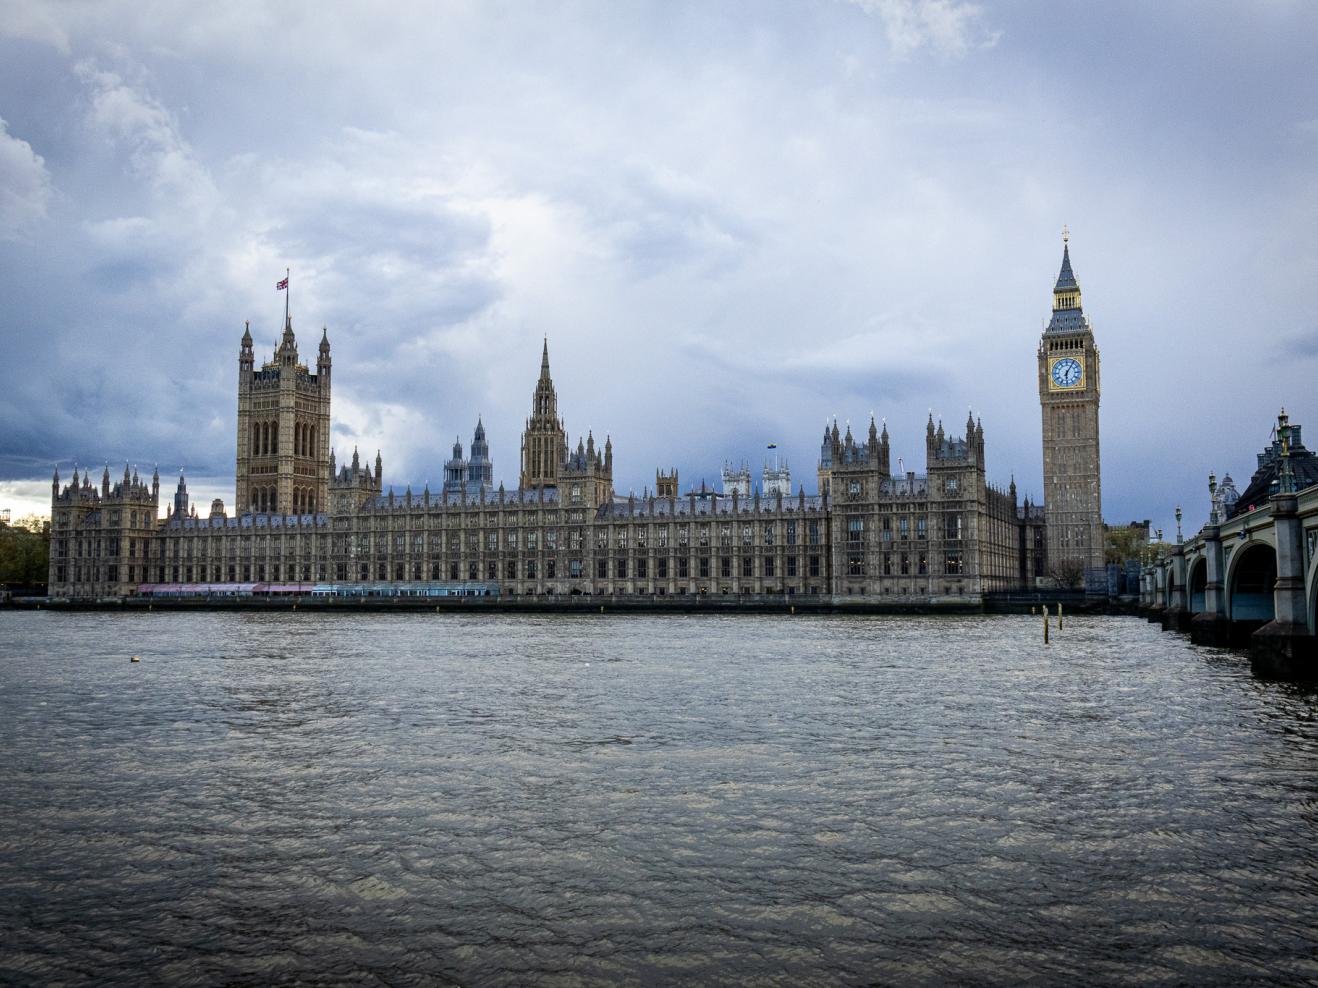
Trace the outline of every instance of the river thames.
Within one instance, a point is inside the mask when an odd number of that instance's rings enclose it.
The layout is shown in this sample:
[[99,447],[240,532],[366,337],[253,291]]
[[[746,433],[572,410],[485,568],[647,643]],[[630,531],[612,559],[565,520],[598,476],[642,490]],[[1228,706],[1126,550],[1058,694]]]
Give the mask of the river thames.
[[1318,978],[1318,700],[1310,690],[1252,679],[1243,654],[1195,647],[1136,618],[1071,618],[1045,649],[1036,617],[852,618],[210,614],[65,614],[0,611],[1,980],[14,983],[741,984],[1294,983]]

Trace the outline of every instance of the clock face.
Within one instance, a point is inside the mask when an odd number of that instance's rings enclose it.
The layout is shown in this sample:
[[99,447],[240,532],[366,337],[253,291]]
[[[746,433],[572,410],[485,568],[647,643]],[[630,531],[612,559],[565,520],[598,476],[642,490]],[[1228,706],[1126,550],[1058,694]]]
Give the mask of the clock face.
[[1082,383],[1083,373],[1083,368],[1080,362],[1075,358],[1067,357],[1056,360],[1052,365],[1051,372],[1052,381],[1055,387],[1067,389],[1077,387]]

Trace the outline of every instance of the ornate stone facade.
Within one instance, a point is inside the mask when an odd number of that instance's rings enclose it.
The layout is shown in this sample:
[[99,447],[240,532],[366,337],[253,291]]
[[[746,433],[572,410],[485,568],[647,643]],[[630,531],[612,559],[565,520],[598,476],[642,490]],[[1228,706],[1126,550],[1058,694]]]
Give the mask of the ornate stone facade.
[[[128,472],[112,489],[107,471],[98,492],[84,476],[61,489],[57,473],[52,486],[51,596],[72,598],[123,596],[183,585],[198,593],[252,592],[256,584],[291,592],[366,584],[398,590],[467,587],[502,596],[616,594],[662,597],[689,594],[813,595],[912,603],[978,600],[982,594],[1033,585],[1056,538],[1067,552],[1102,553],[1097,470],[1097,355],[1065,252],[1053,321],[1039,349],[1047,490],[1063,506],[1057,511],[1017,501],[1014,481],[1005,492],[986,481],[985,429],[971,417],[956,437],[930,416],[926,430],[926,473],[891,473],[889,431],[872,420],[862,440],[833,422],[824,432],[818,465],[819,493],[791,492],[785,466],[754,490],[746,469],[721,493],[702,488],[680,494],[677,471],[656,471],[655,495],[619,497],[614,491],[612,439],[598,447],[591,432],[571,450],[558,409],[546,342],[521,445],[519,489],[495,488],[483,424],[478,424],[469,460],[457,449],[440,492],[384,489],[382,456],[364,465],[357,451],[341,469],[329,449],[330,345],[323,335],[316,375],[299,363],[290,320],[273,361],[255,370],[249,330],[239,348],[237,510],[230,518],[218,501],[204,518],[191,508],[182,476],[173,506],[159,522],[159,477],[149,487]],[[1055,390],[1046,384],[1058,360],[1073,355],[1082,368],[1080,381]]]

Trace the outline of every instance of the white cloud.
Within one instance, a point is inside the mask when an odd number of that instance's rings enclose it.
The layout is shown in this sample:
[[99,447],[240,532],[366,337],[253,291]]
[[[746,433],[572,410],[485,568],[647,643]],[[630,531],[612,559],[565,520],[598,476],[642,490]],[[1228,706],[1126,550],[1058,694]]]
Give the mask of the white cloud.
[[74,70],[87,87],[90,101],[89,122],[97,130],[128,150],[130,163],[137,176],[146,181],[156,196],[174,209],[181,209],[189,222],[196,223],[210,218],[217,202],[217,193],[211,176],[181,133],[176,117],[149,91],[144,71],[122,56],[125,66],[117,71],[104,68],[94,60],[81,60]]
[[879,18],[883,24],[888,42],[895,54],[904,57],[926,48],[944,55],[960,56],[975,48],[992,47],[1001,35],[985,25],[983,11],[979,4],[953,0],[850,0],[856,5]]
[[0,37],[5,37],[46,43],[67,54],[69,48],[69,40],[67,32],[58,22],[56,13],[51,4],[37,0],[0,0]]
[[8,133],[8,125],[0,118],[0,239],[19,239],[37,223],[46,218],[48,203],[51,197],[52,182],[42,157],[36,154],[29,143]]

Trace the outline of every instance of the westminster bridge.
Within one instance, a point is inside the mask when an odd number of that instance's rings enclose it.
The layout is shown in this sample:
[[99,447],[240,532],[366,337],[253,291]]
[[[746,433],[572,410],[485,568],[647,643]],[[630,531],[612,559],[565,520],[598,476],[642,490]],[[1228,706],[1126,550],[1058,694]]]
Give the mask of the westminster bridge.
[[1187,632],[1196,644],[1248,646],[1255,673],[1273,678],[1318,679],[1318,542],[1318,483],[1293,493],[1284,490],[1223,520],[1217,511],[1196,535],[1175,545],[1143,572],[1141,599],[1152,621],[1160,621],[1165,629]]

